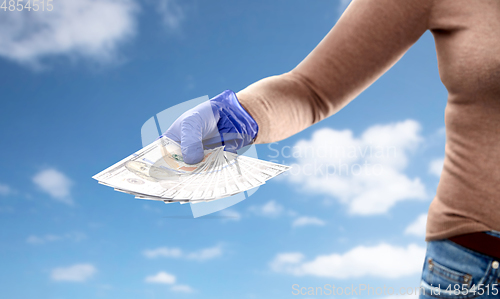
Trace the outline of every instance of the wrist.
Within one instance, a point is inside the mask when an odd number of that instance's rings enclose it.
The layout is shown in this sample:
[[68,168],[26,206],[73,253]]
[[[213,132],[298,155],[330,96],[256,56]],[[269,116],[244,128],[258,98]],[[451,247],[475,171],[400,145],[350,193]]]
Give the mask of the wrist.
[[219,122],[221,126],[219,128],[222,133],[227,131],[224,124],[228,121],[230,121],[234,127],[235,130],[240,133],[243,140],[243,146],[253,143],[256,138],[259,128],[258,124],[246,108],[243,106],[234,92],[230,90],[227,90],[211,99],[212,106],[216,115],[225,115]]
[[235,99],[235,108],[239,110],[241,114],[245,116],[249,123],[251,128],[249,131],[251,131],[252,142],[251,143],[256,139],[259,129],[258,123],[249,111],[243,104],[235,93],[231,91]]

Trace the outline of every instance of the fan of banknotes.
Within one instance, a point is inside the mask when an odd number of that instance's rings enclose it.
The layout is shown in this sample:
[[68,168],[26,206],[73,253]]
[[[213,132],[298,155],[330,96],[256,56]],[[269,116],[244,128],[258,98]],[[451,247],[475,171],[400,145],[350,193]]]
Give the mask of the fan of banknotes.
[[274,177],[290,169],[290,167],[225,151],[222,146],[204,151],[204,158],[199,164],[188,164],[183,161],[180,145],[167,137],[162,136],[149,145],[92,177],[100,183],[113,188],[117,191],[128,193],[133,195],[137,198],[141,199],[162,201],[166,203],[178,202],[185,203],[207,202],[237,194],[259,186]]

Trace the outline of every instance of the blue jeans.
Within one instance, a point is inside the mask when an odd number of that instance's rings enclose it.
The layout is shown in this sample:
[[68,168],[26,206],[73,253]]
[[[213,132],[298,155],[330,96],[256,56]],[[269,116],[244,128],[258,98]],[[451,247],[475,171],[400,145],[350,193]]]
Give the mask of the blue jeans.
[[[447,299],[452,298],[465,298],[463,299],[474,298],[486,299],[493,298],[500,299],[500,260],[481,254],[463,247],[449,240],[428,241],[426,256],[422,274],[419,299],[443,298]],[[487,233],[496,237],[500,238],[500,232],[492,231]]]

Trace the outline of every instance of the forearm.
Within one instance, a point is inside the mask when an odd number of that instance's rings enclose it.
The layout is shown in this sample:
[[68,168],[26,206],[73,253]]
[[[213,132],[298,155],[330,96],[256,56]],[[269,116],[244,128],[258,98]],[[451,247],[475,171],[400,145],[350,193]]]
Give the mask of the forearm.
[[432,0],[354,0],[335,26],[314,50],[292,71],[283,75],[266,78],[251,85],[237,94],[241,103],[257,121],[260,129],[255,143],[264,143],[276,141],[286,138],[335,113],[351,101],[400,59],[405,52],[410,48],[427,29]]
[[325,98],[320,96],[301,74],[295,71],[292,71],[281,75],[269,77],[261,80],[249,86],[236,94],[242,105],[252,116],[259,126],[259,132],[254,143],[267,143],[282,140],[302,130],[328,116],[341,108],[342,101],[333,102],[325,101]]

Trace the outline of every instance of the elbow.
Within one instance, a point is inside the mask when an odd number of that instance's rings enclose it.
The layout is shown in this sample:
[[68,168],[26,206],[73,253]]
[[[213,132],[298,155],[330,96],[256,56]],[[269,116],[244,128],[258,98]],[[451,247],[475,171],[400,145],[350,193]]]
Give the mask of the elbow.
[[307,101],[311,108],[310,110],[311,116],[312,124],[316,123],[333,114],[338,110],[333,99],[326,94],[314,81],[310,79],[305,75],[295,69],[287,73],[283,74],[283,76],[286,76],[288,80],[293,81],[300,91],[300,95],[303,101]]

